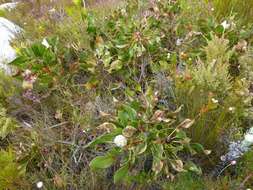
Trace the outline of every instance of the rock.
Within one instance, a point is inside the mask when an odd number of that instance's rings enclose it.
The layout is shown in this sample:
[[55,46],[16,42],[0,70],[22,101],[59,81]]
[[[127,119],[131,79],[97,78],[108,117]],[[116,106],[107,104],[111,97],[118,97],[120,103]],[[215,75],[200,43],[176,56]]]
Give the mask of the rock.
[[15,8],[16,8],[16,7],[18,3],[19,2],[11,2],[9,3],[5,3],[0,5],[0,10],[6,10],[10,11]]
[[12,61],[16,58],[16,54],[15,50],[11,47],[10,42],[14,39],[16,34],[21,32],[22,30],[21,28],[10,21],[2,17],[0,17],[0,58],[0,68],[1,68],[8,74],[10,74],[11,71],[9,66],[5,64],[7,64]]

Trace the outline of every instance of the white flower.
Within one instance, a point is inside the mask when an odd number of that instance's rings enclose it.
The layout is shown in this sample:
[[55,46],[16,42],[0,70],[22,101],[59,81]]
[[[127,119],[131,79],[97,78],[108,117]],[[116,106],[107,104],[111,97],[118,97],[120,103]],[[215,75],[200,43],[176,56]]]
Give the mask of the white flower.
[[229,28],[230,26],[230,25],[226,20],[221,23],[221,24],[225,30]]
[[221,162],[222,161],[225,161],[226,159],[226,157],[224,155],[220,157]]
[[229,109],[228,110],[232,112],[235,110],[235,107],[229,107]]
[[47,48],[51,47],[50,46],[47,40],[44,38],[42,42],[42,46],[43,45]]
[[177,46],[181,46],[183,41],[183,39],[180,39],[180,38],[176,40],[176,44]]
[[213,98],[211,99],[214,104],[217,104],[219,101],[217,99]]
[[117,135],[114,139],[114,144],[115,142],[116,146],[120,147],[124,147],[127,143],[127,141],[126,137],[125,137],[122,135]]
[[251,143],[249,144],[253,143],[253,134],[247,133],[249,134],[246,134],[244,138],[246,142]]
[[170,59],[171,55],[169,52],[167,55],[167,59]]
[[40,181],[36,183],[37,188],[40,189],[43,187],[43,183],[44,182]]
[[236,163],[236,160],[233,160],[233,162],[232,160],[230,164],[232,165],[236,165],[237,161]]
[[54,8],[51,9],[47,12],[51,13],[55,13],[56,11],[56,9]]
[[214,11],[214,8],[211,8],[211,11]]

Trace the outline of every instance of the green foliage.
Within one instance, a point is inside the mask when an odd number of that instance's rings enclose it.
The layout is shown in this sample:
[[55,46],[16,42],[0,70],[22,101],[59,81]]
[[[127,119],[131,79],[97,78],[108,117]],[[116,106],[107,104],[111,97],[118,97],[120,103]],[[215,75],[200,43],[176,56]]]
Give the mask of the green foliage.
[[16,122],[16,121],[9,117],[8,116],[6,113],[6,109],[2,107],[0,109],[0,135],[1,139],[3,139],[8,135],[14,131],[18,126]]
[[[76,52],[72,51],[72,49],[64,49],[63,52],[59,48],[59,38],[52,38],[50,39],[45,39],[42,41],[33,43],[30,47],[27,47],[20,49],[18,57],[13,61],[10,64],[20,71],[20,73],[24,73],[27,68],[29,68],[33,74],[38,78],[37,82],[39,87],[48,88],[54,86],[63,79],[62,76],[65,75],[66,79],[69,74],[73,74],[75,71],[75,67],[74,62],[76,58]],[[43,46],[43,41],[46,42],[47,44]],[[60,59],[60,55],[63,55],[62,59]]]
[[22,167],[21,165],[20,165],[16,162],[14,153],[11,150],[7,151],[1,150],[0,153],[0,165],[1,169],[0,174],[0,189],[2,190],[9,189],[13,189],[20,188],[21,183],[22,181],[22,177],[24,177],[25,171]]
[[188,173],[183,173],[176,177],[178,178],[172,183],[165,184],[165,188],[169,190],[179,190],[183,189],[192,190],[199,190],[206,189],[202,179],[200,177],[196,176],[195,177],[192,173],[186,172]]
[[184,117],[191,117],[198,115],[199,119],[196,123],[196,127],[192,128],[191,133],[191,137],[194,141],[201,142],[208,148],[212,149],[220,143],[220,138],[226,131],[234,127],[234,126],[241,127],[244,121],[252,117],[251,111],[249,109],[251,106],[251,98],[247,89],[249,88],[249,83],[245,80],[241,79],[242,76],[233,79],[230,72],[230,61],[234,51],[228,46],[229,41],[223,38],[219,38],[216,36],[212,36],[212,39],[208,41],[206,46],[203,48],[205,57],[201,59],[199,57],[195,65],[190,65],[181,76],[175,76],[175,95],[178,102],[184,105]]
[[210,91],[221,96],[222,94],[226,95],[226,93],[230,88],[231,90],[231,83],[230,81],[231,79],[229,75],[229,60],[231,55],[231,51],[228,51],[228,45],[229,41],[225,39],[219,38],[216,36],[212,36],[212,40],[208,41],[207,45],[204,49],[204,50],[206,57],[205,63],[199,61],[199,68],[197,65],[196,69],[192,73],[193,80],[195,84],[203,90],[206,91]]
[[[170,28],[164,26],[170,26],[171,21],[171,17],[164,12],[176,9],[177,4],[167,3],[162,1],[156,4],[158,10],[148,12],[149,16],[142,18],[138,15],[141,8],[141,1],[137,1],[135,2],[130,2],[127,6],[116,11],[104,22],[103,27],[99,28],[95,26],[96,24],[94,16],[90,14],[87,18],[88,22],[88,26],[87,30],[91,37],[91,46],[94,50],[97,64],[102,61],[103,66],[105,70],[112,74],[119,73],[127,80],[133,80],[134,76],[140,75],[140,71],[139,67],[142,65],[150,65],[153,69],[158,68],[155,64],[166,60],[164,60],[168,52],[165,48],[166,46],[165,41],[169,40],[164,35],[167,31],[169,32]],[[157,19],[161,17],[163,19]]]
[[[189,154],[204,153],[205,151],[201,145],[196,143],[191,143],[184,130],[186,130],[194,125],[194,120],[187,119],[183,120],[178,118],[178,114],[180,110],[173,112],[166,110],[155,110],[155,96],[151,95],[144,98],[147,102],[144,104],[134,102],[128,105],[121,105],[117,117],[113,120],[111,124],[107,123],[102,124],[98,128],[111,131],[109,134],[114,133],[116,129],[121,129],[122,133],[127,140],[127,145],[121,148],[112,146],[108,153],[104,156],[100,156],[93,159],[89,165],[93,168],[106,168],[117,162],[120,162],[120,169],[117,170],[114,175],[114,182],[126,182],[135,181],[141,183],[145,183],[153,180],[163,175],[172,176],[174,172],[182,172],[188,170],[201,175],[201,171],[195,164],[179,157],[182,153]],[[148,169],[142,166],[142,162],[149,157],[152,157],[152,167]],[[97,138],[89,145],[92,146],[96,145],[93,142],[97,142]],[[99,137],[99,143],[109,142],[106,140],[101,142],[101,137]],[[114,136],[110,136],[111,142],[117,135],[115,134]],[[108,136],[107,132],[103,137]],[[146,178],[146,182],[144,182],[144,178]]]
[[17,83],[16,85],[16,81],[11,78],[10,76],[6,76],[3,72],[0,72],[0,138],[3,139],[8,135],[14,131],[18,126],[16,120],[8,115],[6,107],[10,104],[10,99],[13,98],[14,94],[18,94],[19,93],[19,89]]
[[239,17],[242,21],[247,22],[252,22],[253,11],[252,11],[251,7],[253,6],[253,2],[251,1],[230,0],[229,0],[210,0],[210,1],[213,5],[216,12],[217,12],[218,16],[222,18],[222,17],[227,16],[231,14],[235,13],[237,17]]
[[[14,12],[4,12],[4,15],[22,26],[26,32],[14,44],[19,57],[11,63],[15,71],[15,77],[0,74],[0,136],[5,139],[1,141],[1,147],[11,146],[16,153],[1,152],[5,160],[12,160],[6,164],[12,166],[10,171],[16,171],[19,166],[26,167],[28,186],[19,183],[21,189],[31,189],[36,181],[43,181],[46,189],[147,189],[160,185],[167,189],[229,189],[244,180],[251,170],[250,153],[237,178],[228,174],[219,180],[207,178],[210,172],[225,151],[229,141],[241,138],[242,134],[249,127],[252,120],[252,32],[251,27],[243,24],[249,18],[232,15],[244,15],[243,11],[233,5],[237,0],[232,0],[227,8],[233,12],[224,14],[223,1],[205,1],[190,0],[170,1],[166,0],[154,1],[139,0],[135,1],[87,1],[87,8],[80,7],[82,1],[46,1],[22,2]],[[12,174],[5,169],[3,180],[12,178]],[[17,127],[16,120],[22,122],[25,127]],[[20,86],[23,81],[23,88],[20,95]],[[122,141],[117,143],[116,136]],[[39,101],[28,101],[34,98]],[[225,19],[227,27],[223,27]]]
[[1,70],[0,75],[0,104],[6,105],[11,97],[17,94],[19,94],[20,90],[20,87],[18,85],[17,81],[16,81],[10,76],[5,75]]
[[112,157],[109,155],[105,156],[99,156],[94,159],[90,162],[90,167],[96,169],[104,169],[109,167],[113,164],[114,160],[113,157]]
[[250,81],[253,81],[252,62],[253,64],[252,54],[252,50],[249,50],[246,54],[240,57],[239,60],[241,75],[243,77]]

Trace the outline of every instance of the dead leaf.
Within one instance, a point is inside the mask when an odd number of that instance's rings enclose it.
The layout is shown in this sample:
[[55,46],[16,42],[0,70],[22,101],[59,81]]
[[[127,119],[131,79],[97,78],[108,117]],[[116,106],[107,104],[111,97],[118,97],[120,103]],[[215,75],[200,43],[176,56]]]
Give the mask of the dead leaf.
[[54,180],[54,184],[57,186],[55,187],[62,188],[64,187],[64,181],[59,175],[55,175],[53,179]]
[[132,137],[137,130],[137,129],[131,126],[125,126],[127,127],[123,129],[122,133],[125,137],[129,138]]
[[183,168],[183,162],[180,160],[173,160],[175,161],[171,162],[171,165],[173,169],[179,172],[181,172],[185,171]]
[[113,131],[115,128],[116,130],[116,126],[112,123],[106,122],[102,124],[97,127],[99,131],[100,130],[104,131],[108,133],[109,133]]
[[187,129],[189,128],[194,124],[195,120],[193,119],[194,120],[188,119],[186,119],[178,125],[178,128],[182,128]]

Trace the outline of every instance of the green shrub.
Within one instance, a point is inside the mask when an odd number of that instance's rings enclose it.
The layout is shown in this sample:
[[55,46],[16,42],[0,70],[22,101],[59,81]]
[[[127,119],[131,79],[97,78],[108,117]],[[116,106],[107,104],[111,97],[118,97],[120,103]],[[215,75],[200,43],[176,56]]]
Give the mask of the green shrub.
[[[242,180],[245,175],[236,179],[228,174],[219,180],[210,179],[206,176],[225,151],[227,142],[240,137],[249,126],[252,120],[252,87],[251,28],[242,26],[240,17],[225,17],[217,18],[211,4],[200,1],[190,0],[171,1],[163,0],[158,1],[130,0],[117,9],[105,2],[97,6],[91,6],[89,1],[87,10],[66,1],[60,1],[55,4],[46,0],[40,4],[28,3],[20,4],[16,11],[3,13],[24,27],[25,33],[14,43],[19,57],[11,63],[16,70],[14,78],[0,74],[0,122],[2,126],[0,134],[4,139],[2,148],[10,145],[16,153],[11,162],[26,165],[27,179],[31,188],[36,181],[43,181],[46,189],[129,189],[146,189],[160,185],[167,189],[229,189]],[[16,120],[8,113],[18,113],[17,120],[21,121],[25,127],[16,128]],[[224,28],[221,23],[226,18],[229,27]],[[19,96],[21,83],[23,88],[23,97]],[[92,169],[105,169],[102,173]],[[211,156],[202,156],[212,151]],[[113,174],[115,184],[110,180]],[[28,101],[35,97],[36,101]],[[26,188],[25,184],[19,187]]]
[[[194,126],[194,120],[188,119],[179,119],[177,116],[181,108],[176,111],[172,112],[164,110],[159,110],[155,109],[156,103],[154,102],[155,96],[150,95],[143,98],[147,101],[143,104],[134,101],[128,105],[122,105],[118,111],[117,117],[111,121],[102,124],[96,129],[108,131],[104,135],[100,136],[86,146],[93,147],[98,144],[105,143],[109,143],[109,149],[104,156],[99,156],[93,159],[90,164],[91,168],[96,169],[104,169],[109,167],[114,164],[118,165],[119,169],[114,174],[114,183],[131,183],[134,181],[143,184],[149,184],[160,177],[165,175],[169,178],[173,178],[174,172],[183,172],[187,170],[200,174],[202,170],[189,160],[185,160],[179,155],[186,154],[193,155],[197,153],[209,153],[199,144],[195,143],[191,143],[184,130]],[[113,140],[116,146],[111,145]],[[150,162],[148,167],[147,163]]]

